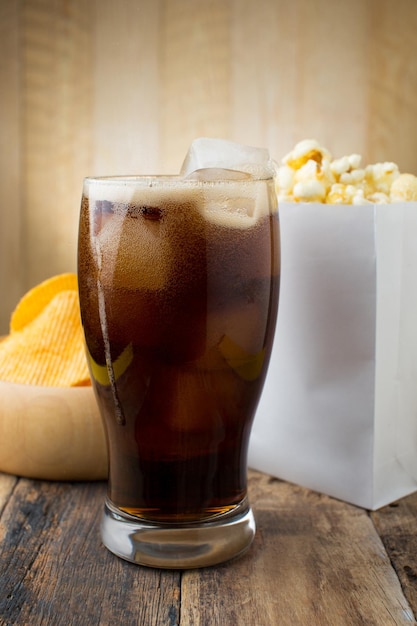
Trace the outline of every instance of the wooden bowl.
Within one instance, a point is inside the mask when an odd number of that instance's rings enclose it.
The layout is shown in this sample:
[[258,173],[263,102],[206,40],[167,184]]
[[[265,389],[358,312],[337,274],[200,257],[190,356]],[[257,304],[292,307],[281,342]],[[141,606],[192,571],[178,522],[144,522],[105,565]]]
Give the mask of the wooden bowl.
[[67,481],[107,479],[107,455],[104,431],[92,387],[59,388],[17,384],[0,381],[0,471],[30,478]]

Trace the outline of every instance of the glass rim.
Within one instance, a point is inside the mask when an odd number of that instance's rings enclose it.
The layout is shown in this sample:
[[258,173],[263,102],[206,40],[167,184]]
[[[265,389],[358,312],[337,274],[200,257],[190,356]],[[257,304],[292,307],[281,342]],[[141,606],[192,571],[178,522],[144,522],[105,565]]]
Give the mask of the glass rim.
[[274,174],[270,171],[259,176],[249,172],[244,172],[236,170],[224,170],[223,171],[233,172],[234,175],[229,178],[226,176],[217,176],[205,179],[194,177],[191,174],[187,176],[183,176],[179,174],[143,174],[113,175],[87,176],[83,179],[85,184],[95,184],[104,185],[109,184],[121,186],[130,186],[136,184],[149,184],[153,181],[163,183],[176,185],[181,184],[193,186],[206,185],[211,186],[218,183],[225,184],[230,184],[243,183],[247,184],[271,181],[274,179]]

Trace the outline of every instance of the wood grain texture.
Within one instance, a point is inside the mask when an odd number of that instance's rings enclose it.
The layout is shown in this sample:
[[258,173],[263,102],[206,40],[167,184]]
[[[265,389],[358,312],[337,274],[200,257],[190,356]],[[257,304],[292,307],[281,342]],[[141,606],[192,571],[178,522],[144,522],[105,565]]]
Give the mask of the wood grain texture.
[[18,477],[1,473],[0,474],[0,518],[2,513],[2,512],[12,493],[14,487],[18,481]]
[[159,173],[159,124],[160,94],[159,57],[160,33],[159,26],[161,3],[153,0],[124,0],[118,3],[111,0],[98,0],[94,3],[95,21],[89,35],[93,47],[94,61],[90,76],[93,90],[91,136],[94,148],[88,174],[101,175],[112,174]]
[[371,517],[394,567],[414,614],[417,615],[417,539],[416,527],[417,517],[417,494],[413,494],[377,511],[371,513]]
[[0,623],[2,624],[72,626],[123,624],[178,624],[180,573],[143,569],[114,557],[101,544],[98,529],[98,524],[105,491],[104,484],[69,484],[39,482],[21,479],[0,520],[0,557],[2,565],[0,573],[1,592],[0,599]]
[[58,0],[31,0],[22,3],[22,66],[21,74],[22,90],[22,168],[20,178],[24,196],[22,216],[23,222],[23,250],[25,265],[26,287],[32,286],[55,273],[73,271],[76,267],[76,247],[82,179],[88,171],[91,162],[92,94],[92,44],[91,27],[94,22],[91,2]]
[[398,162],[402,170],[417,174],[417,150],[413,139],[417,137],[415,128],[417,109],[417,3],[413,0],[398,0],[394,3],[389,0],[370,0],[371,16],[369,23],[368,36],[370,41],[369,52],[369,82],[368,86],[369,96],[367,112],[367,141],[369,145],[369,155],[372,160],[390,160]]
[[286,154],[297,141],[304,138],[316,137],[337,154],[364,150],[367,72],[365,59],[368,2],[330,2],[326,0],[300,0],[290,3],[246,0],[236,3],[233,30],[233,88],[234,102],[232,119],[235,137],[243,137],[244,142],[266,145],[277,159]]
[[[62,483],[35,481],[0,475],[0,623],[37,626],[135,624],[174,626],[227,626],[237,624],[313,626],[404,626],[417,623],[396,576],[406,562],[403,573],[410,578],[415,551],[413,528],[417,498],[407,498],[396,507],[387,507],[371,517],[364,510],[269,477],[259,472],[249,471],[249,489],[258,527],[256,539],[250,551],[241,558],[216,567],[181,572],[144,568],[122,561],[111,554],[101,545],[98,526],[105,493],[105,483]],[[383,542],[388,546],[389,557],[376,530],[380,527]],[[412,599],[413,590],[406,583],[405,592]]]
[[0,126],[0,292],[0,333],[6,332],[10,312],[24,291],[52,274],[75,269],[79,203],[83,176],[91,174],[177,172],[190,142],[197,136],[219,136],[268,148],[278,160],[300,139],[316,136],[337,156],[355,151],[362,154],[365,162],[381,160],[396,161],[402,170],[417,173],[417,136],[415,129],[417,102],[417,6],[416,0],[352,0],[348,3],[329,0],[152,0],[72,0],[2,0],[0,11],[0,78],[2,87]]
[[225,137],[230,136],[230,126],[233,114],[231,106],[231,75],[233,59],[231,52],[231,35],[232,23],[231,3],[220,0],[169,0],[162,3],[163,10],[161,16],[161,54],[160,58],[161,102],[161,161],[163,170],[173,173],[178,172],[189,145],[195,137],[204,136]]
[[319,626],[351,626],[358,625],[377,626],[413,623],[413,615],[401,589],[388,557],[366,511],[268,477],[263,474],[251,473],[251,495],[258,527],[253,550],[237,562],[196,573],[191,571],[184,574],[182,589],[182,623],[195,626],[246,623],[268,626],[275,624],[282,626],[313,624]]
[[23,274],[25,265],[22,255],[21,227],[22,223],[22,191],[20,178],[21,170],[21,126],[20,122],[21,102],[21,91],[20,76],[21,72],[19,4],[13,0],[1,0],[0,5],[0,83],[1,87],[0,108],[0,294],[0,335],[8,330],[10,311],[23,292],[24,286]]

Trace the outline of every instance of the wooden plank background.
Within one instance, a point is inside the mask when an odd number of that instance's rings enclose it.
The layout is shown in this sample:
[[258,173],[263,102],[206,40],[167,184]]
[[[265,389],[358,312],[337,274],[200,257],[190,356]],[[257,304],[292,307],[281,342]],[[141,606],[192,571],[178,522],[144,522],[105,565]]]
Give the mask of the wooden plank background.
[[0,334],[7,331],[9,316],[19,297],[30,287],[54,273],[75,270],[79,203],[83,176],[91,174],[177,172],[190,142],[198,135],[221,136],[246,143],[268,147],[277,160],[299,139],[316,136],[337,156],[354,151],[362,153],[365,161],[394,160],[402,170],[417,173],[417,135],[415,128],[417,109],[417,1],[409,0],[351,0],[347,2],[328,0],[101,0],[0,0]]

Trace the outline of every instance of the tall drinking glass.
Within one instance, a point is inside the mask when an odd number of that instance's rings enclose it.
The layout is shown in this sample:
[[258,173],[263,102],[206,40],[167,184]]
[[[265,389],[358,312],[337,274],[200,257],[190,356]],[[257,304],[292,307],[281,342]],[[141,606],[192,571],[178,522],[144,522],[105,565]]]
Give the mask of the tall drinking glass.
[[243,553],[251,544],[256,527],[247,496],[247,452],[251,426],[266,374],[277,313],[279,285],[279,222],[273,181],[244,174],[228,179],[228,171],[216,171],[209,180],[163,176],[87,178],[84,182],[79,235],[79,283],[81,312],[92,381],[106,433],[109,456],[108,492],[101,524],[102,541],[112,553],[135,563],[161,568],[187,568],[213,565]]

